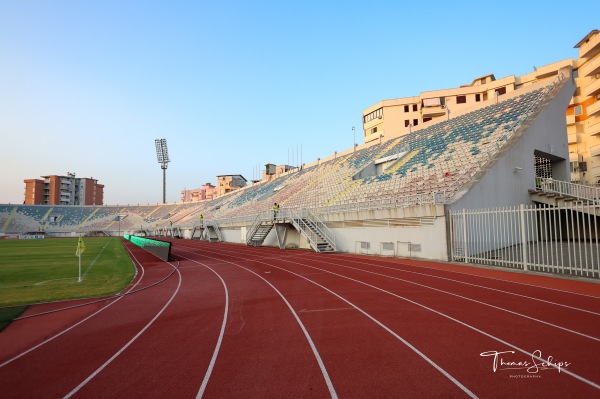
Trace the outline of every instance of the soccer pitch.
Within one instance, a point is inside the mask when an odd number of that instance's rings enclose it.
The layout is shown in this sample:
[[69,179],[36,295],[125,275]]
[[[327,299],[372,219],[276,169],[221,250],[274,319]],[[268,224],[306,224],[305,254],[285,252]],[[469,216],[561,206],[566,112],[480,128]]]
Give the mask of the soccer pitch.
[[85,249],[82,254],[81,273],[82,279],[79,283],[79,260],[76,255],[78,238],[62,238],[10,240],[0,240],[0,307],[88,297],[95,297],[113,294],[122,290],[132,279],[135,273],[135,268],[119,238],[115,237],[101,237],[97,238],[83,238]]

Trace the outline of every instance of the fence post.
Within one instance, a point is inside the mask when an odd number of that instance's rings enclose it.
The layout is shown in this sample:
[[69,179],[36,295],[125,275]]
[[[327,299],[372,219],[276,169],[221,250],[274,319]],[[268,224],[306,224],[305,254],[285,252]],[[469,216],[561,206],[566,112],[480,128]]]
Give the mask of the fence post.
[[467,230],[466,213],[466,209],[462,209],[463,223],[463,240],[464,262],[468,263],[468,257],[467,236]]
[[523,270],[526,271],[528,270],[527,261],[527,236],[525,218],[525,213],[524,204],[520,204],[519,207],[520,226],[521,232],[521,240],[522,254]]

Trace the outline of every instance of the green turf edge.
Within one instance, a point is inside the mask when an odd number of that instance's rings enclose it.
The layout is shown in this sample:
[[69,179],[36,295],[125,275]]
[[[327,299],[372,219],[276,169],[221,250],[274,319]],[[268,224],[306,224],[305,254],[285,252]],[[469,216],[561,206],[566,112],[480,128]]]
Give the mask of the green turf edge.
[[12,307],[0,308],[0,332],[10,325],[13,320],[21,315],[29,306],[14,306]]

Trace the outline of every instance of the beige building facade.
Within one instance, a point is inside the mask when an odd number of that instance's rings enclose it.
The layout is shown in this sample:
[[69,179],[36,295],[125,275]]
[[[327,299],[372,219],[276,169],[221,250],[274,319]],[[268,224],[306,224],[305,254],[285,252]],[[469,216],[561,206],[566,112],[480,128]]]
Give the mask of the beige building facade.
[[217,177],[217,196],[221,196],[230,192],[241,188],[246,186],[247,180],[241,175],[221,175]]
[[202,187],[198,189],[186,190],[181,190],[181,202],[199,202],[205,200],[211,200],[217,197],[217,193],[218,191],[216,187],[210,183],[205,183]]
[[468,84],[455,88],[424,92],[418,96],[384,100],[369,107],[363,111],[363,129],[365,144],[376,141],[387,140],[404,135],[437,122],[474,110],[496,101],[502,101],[503,95],[546,80],[555,78],[561,68],[568,67],[572,68],[577,88],[566,112],[567,130],[571,167],[571,178],[573,182],[592,184],[600,184],[600,31],[593,30],[574,46],[578,49],[578,58],[565,60],[541,67],[535,68],[533,72],[519,77],[513,75],[499,79],[492,74],[479,77]]

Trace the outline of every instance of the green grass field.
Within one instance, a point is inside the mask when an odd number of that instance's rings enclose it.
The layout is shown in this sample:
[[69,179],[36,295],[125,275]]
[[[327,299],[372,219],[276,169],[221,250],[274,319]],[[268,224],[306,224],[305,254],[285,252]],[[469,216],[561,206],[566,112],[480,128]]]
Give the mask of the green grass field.
[[85,250],[82,255],[82,264],[81,269],[82,281],[78,283],[78,258],[76,254],[78,238],[68,238],[20,240],[0,240],[0,307],[87,297],[95,297],[108,295],[121,291],[133,279],[135,268],[119,238],[113,237],[102,237],[100,238],[84,238]]

